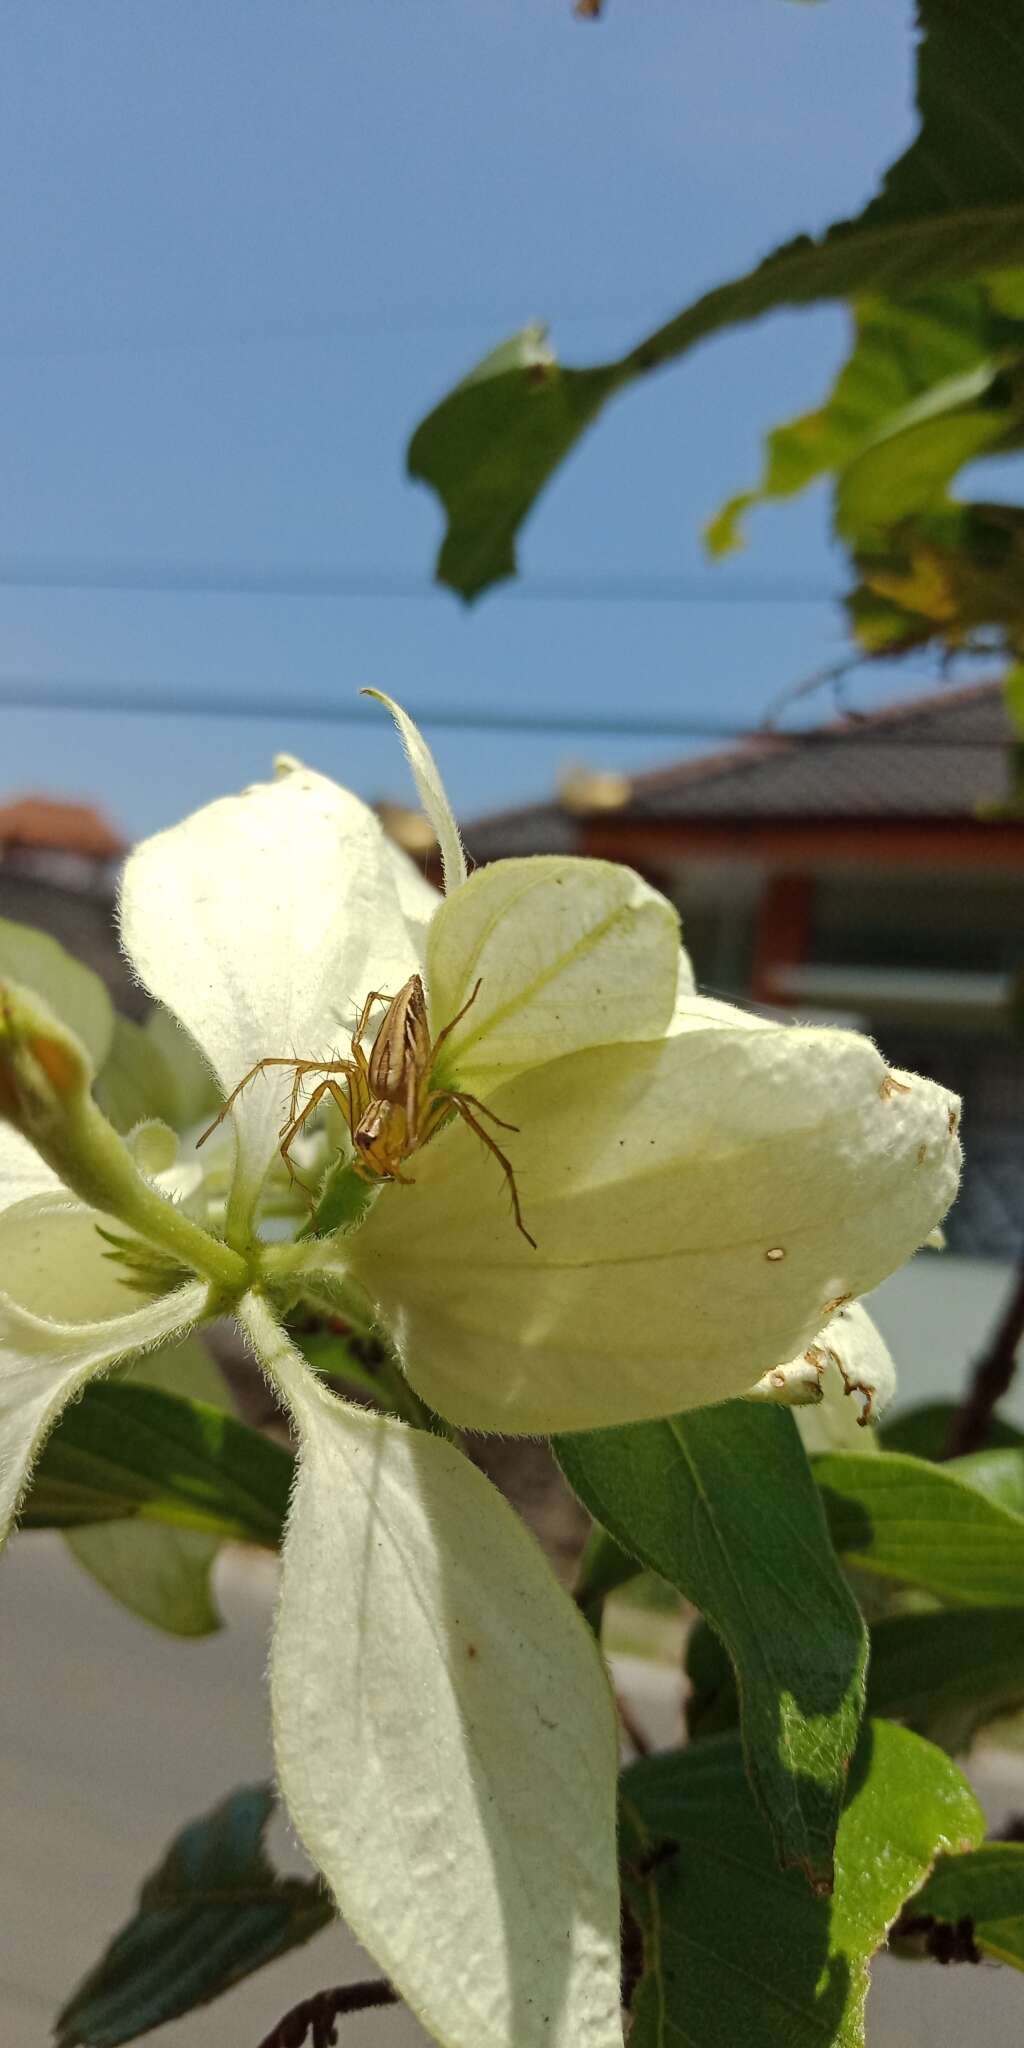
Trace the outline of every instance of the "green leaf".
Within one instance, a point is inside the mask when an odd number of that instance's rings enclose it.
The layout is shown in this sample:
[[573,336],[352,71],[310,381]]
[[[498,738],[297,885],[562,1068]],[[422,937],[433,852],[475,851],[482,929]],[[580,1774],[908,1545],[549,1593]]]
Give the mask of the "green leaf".
[[[551,360],[536,365],[533,385],[522,369],[495,371],[493,356],[477,372],[492,387],[483,401],[469,379],[429,416],[412,441],[409,467],[440,494],[450,521],[437,575],[468,598],[515,569],[514,535],[542,486],[612,391],[677,358],[714,333],[779,308],[865,295],[917,297],[932,288],[998,272],[1020,263],[1024,240],[1024,154],[1020,146],[1020,107],[1024,98],[1024,0],[991,0],[983,7],[965,7],[960,0],[919,0],[918,104],[922,123],[916,140],[886,174],[881,190],[857,219],[834,224],[820,240],[804,235],[782,246],[752,271],[702,296],[619,360],[582,370],[562,369]],[[536,329],[505,343],[505,360],[538,348]],[[1013,288],[1007,302],[1018,311]]]
[[157,1008],[141,1026],[117,1014],[108,1057],[97,1081],[95,1092],[101,1107],[119,1131],[128,1132],[141,1122],[155,1117],[179,1132],[214,1115],[222,1100],[214,1077],[187,1034],[166,1011]]
[[103,1112],[120,1132],[127,1133],[144,1121],[155,1118],[173,1127],[172,1118],[175,1102],[173,1079],[161,1050],[143,1026],[117,1014],[115,1019],[109,1056],[97,1080],[94,1092]]
[[448,513],[448,530],[439,555],[437,576],[469,601],[492,583],[516,574],[515,534],[525,514],[584,429],[593,421],[624,374],[614,365],[583,371],[563,371],[546,343],[543,328],[529,327],[496,348],[421,422],[408,449],[408,474],[436,489]]
[[329,1329],[322,1328],[311,1331],[291,1329],[289,1333],[294,1344],[314,1370],[333,1379],[337,1379],[371,1397],[376,1405],[390,1409],[393,1405],[384,1374],[373,1370],[355,1355],[347,1338]]
[[93,1382],[64,1415],[41,1456],[21,1518],[23,1528],[71,1528],[133,1517],[206,1531],[275,1549],[279,1546],[294,1464],[289,1452],[214,1407],[141,1385]]
[[[823,474],[841,475],[883,435],[891,435],[897,421],[906,419],[910,408],[970,374],[980,375],[983,398],[998,374],[996,365],[1024,347],[1024,323],[1008,316],[996,297],[1004,279],[946,287],[910,300],[862,299],[854,308],[854,338],[851,352],[824,404],[773,430],[766,438],[766,458],[760,486],[728,501],[711,522],[705,538],[712,554],[722,554],[741,545],[740,517],[758,503],[794,495]],[[888,506],[882,524],[891,525],[898,514]]]
[[974,1942],[981,1952],[1018,1969],[1024,1969],[1024,1845],[1017,1843],[986,1843],[975,1851],[941,1858],[921,1891],[914,1897],[900,1930],[901,1936],[917,1923],[930,1921],[954,1928],[969,1919]]
[[815,1460],[815,1476],[821,1489],[833,1542],[844,1561],[866,1572],[923,1589],[946,1601],[974,1605],[1011,1606],[1024,1604],[1024,1518],[985,1496],[948,1466],[938,1466],[900,1453],[882,1452],[875,1455],[848,1453],[827,1455]]
[[98,975],[65,950],[54,937],[33,927],[0,918],[0,978],[7,978],[40,996],[57,1019],[73,1030],[88,1054],[93,1069],[98,1071],[106,1058],[114,1026],[114,1013],[106,987]]
[[699,1617],[689,1632],[685,1646],[684,1669],[687,1686],[685,1702],[686,1726],[688,1737],[692,1742],[739,1727],[739,1704],[733,1668],[722,1643],[705,1621]]
[[863,581],[845,600],[851,628],[868,653],[903,652],[931,641],[957,651],[973,631],[1001,629],[1001,645],[1017,645],[1024,635],[1024,509],[1008,504],[947,502],[944,506],[923,511],[881,536],[867,537],[854,551],[854,564]]
[[[897,1413],[892,1419],[884,1418],[878,1430],[879,1442],[884,1449],[903,1452],[931,1460],[939,1460],[943,1458],[953,1424],[959,1412],[959,1405],[953,1402],[934,1401]],[[1024,1446],[1024,1433],[996,1414],[989,1425],[987,1447],[995,1448]]]
[[156,1627],[184,1638],[214,1633],[224,1625],[212,1595],[211,1573],[220,1540],[203,1529],[173,1527],[134,1518],[64,1531],[78,1564],[127,1610]]
[[675,1586],[700,1609],[725,1644],[738,1676],[744,1746],[752,1786],[772,1829],[780,1861],[798,1864],[815,1884],[828,1887],[835,1831],[863,1700],[866,1637],[863,1623],[830,1548],[810,1467],[791,1414],[735,1402],[658,1422],[558,1438],[554,1447],[566,1476],[589,1510],[620,1545]]
[[271,1787],[258,1784],[241,1788],[176,1836],[163,1863],[144,1883],[136,1911],[62,2011],[56,2025],[56,2048],[114,2048],[219,1996],[232,1985],[309,1939],[335,1918],[330,1901],[319,1883],[277,1876],[267,1857],[262,1838],[275,1801]]
[[1015,731],[1024,739],[1024,661],[1016,661],[1006,676],[1004,683],[1007,706]]
[[1024,1702],[1024,1608],[973,1608],[894,1616],[872,1625],[867,1704],[870,1712],[902,1719],[946,1748],[964,1750],[979,1726]]
[[629,1555],[596,1521],[592,1527],[580,1562],[573,1595],[595,1633],[600,1636],[604,1605],[609,1594],[638,1576],[641,1568],[636,1558]]
[[1020,1516],[1024,1516],[1024,1449],[1014,1446],[1005,1446],[972,1453],[949,1461],[944,1469],[983,1494],[988,1499]]
[[[65,1529],[64,1539],[76,1562],[122,1605],[143,1620],[175,1634],[190,1637],[214,1632],[223,1624],[212,1597],[211,1574],[221,1538],[207,1531],[154,1522],[143,1525],[137,1516],[129,1522],[118,1520]],[[205,1345],[194,1336],[145,1354],[117,1377],[117,1384],[138,1384],[162,1387],[165,1391],[229,1409],[230,1396],[222,1376]]]
[[984,1833],[983,1815],[954,1764],[928,1743],[888,1722],[867,1724],[853,1764],[836,1846],[836,1886],[831,1900],[814,1895],[794,1872],[778,1872],[771,1840],[745,1782],[739,1744],[729,1735],[642,1761],[623,1774],[622,1786],[624,1880],[629,1903],[644,1938],[646,1966],[634,1998],[633,2048],[861,2048],[869,1961],[904,1902],[920,1885],[940,1851],[972,1848]]
[[[902,1720],[950,1751],[963,1751],[979,1727],[1024,1703],[1024,1609],[988,1608],[944,1610],[887,1617],[872,1623],[867,1683],[867,1713]],[[710,1629],[701,1621],[691,1630],[686,1649],[687,1727],[693,1741],[736,1727],[739,1711],[734,1680],[727,1656]]]
[[1019,363],[1005,368],[990,361],[972,372],[948,380],[915,403],[884,421],[875,435],[838,477],[835,496],[835,524],[838,535],[862,548],[910,517],[944,504],[951,482],[962,466],[987,454],[1006,452],[1020,445],[1024,424],[1024,386]]

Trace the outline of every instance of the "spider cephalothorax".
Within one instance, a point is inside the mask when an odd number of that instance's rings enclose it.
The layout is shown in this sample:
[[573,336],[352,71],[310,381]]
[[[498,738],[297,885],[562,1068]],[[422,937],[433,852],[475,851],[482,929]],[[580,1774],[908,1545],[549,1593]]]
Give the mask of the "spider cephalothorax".
[[[258,1061],[235,1087],[220,1114],[199,1141],[201,1145],[222,1120],[243,1088],[258,1074],[277,1065],[293,1069],[294,1078],[289,1112],[281,1131],[280,1151],[291,1177],[295,1177],[289,1150],[301,1129],[326,1096],[334,1100],[344,1115],[352,1137],[357,1171],[369,1178],[383,1178],[409,1184],[411,1177],[401,1170],[407,1158],[422,1147],[454,1112],[462,1118],[500,1162],[510,1190],[516,1227],[535,1249],[537,1245],[523,1223],[514,1173],[510,1162],[478,1120],[481,1114],[503,1129],[514,1129],[474,1096],[456,1088],[433,1085],[432,1078],[440,1048],[477,997],[479,980],[463,1007],[432,1041],[422,978],[415,973],[393,999],[378,990],[367,994],[352,1040],[352,1058],[317,1061],[271,1055]],[[369,1055],[362,1044],[375,1003],[388,1006]],[[299,1102],[303,1082],[319,1076],[304,1102]]]

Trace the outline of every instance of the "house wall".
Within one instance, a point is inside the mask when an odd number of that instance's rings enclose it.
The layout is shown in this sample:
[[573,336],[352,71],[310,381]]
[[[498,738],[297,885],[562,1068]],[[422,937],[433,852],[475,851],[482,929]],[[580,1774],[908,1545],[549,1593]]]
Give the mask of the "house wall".
[[953,863],[929,868],[814,860],[805,846],[805,861],[793,867],[723,859],[717,850],[703,862],[690,850],[677,862],[663,861],[656,879],[680,909],[699,984],[705,991],[813,1020],[846,1023],[869,1032],[894,1065],[928,1074],[964,1100],[965,1164],[962,1191],[948,1223],[949,1250],[958,1257],[1005,1262],[1024,1258],[1024,1042],[1015,1036],[1009,997],[1017,976],[1024,975],[1024,871]]

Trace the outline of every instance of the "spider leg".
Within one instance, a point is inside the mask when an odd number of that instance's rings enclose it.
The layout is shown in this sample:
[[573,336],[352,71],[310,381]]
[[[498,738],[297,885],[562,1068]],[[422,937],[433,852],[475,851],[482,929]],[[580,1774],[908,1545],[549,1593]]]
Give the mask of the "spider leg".
[[356,1049],[368,1026],[373,1004],[378,1003],[390,1004],[392,1000],[384,991],[372,991],[367,994],[362,1007],[353,1037],[353,1052]]
[[304,1064],[292,1057],[280,1056],[269,1056],[260,1060],[246,1073],[227,1098],[219,1114],[196,1141],[197,1149],[202,1146],[223,1121],[245,1087],[260,1073],[271,1067],[282,1066],[294,1068],[300,1067]]
[[431,1066],[433,1066],[438,1052],[453,1030],[466,1014],[476,1000],[482,982],[482,978],[478,978],[468,999],[462,1007],[440,1032],[434,1042],[431,1052]]
[[309,1201],[311,1213],[315,1206],[312,1192],[296,1173],[290,1155],[290,1148],[306,1121],[326,1095],[330,1095],[351,1123],[349,1104],[339,1082],[330,1076],[319,1083],[298,1113],[282,1131],[279,1152],[288,1173],[290,1185],[301,1187]]
[[446,1099],[499,1162],[505,1175],[511,1195],[516,1227],[535,1251],[538,1243],[524,1226],[514,1172],[510,1162],[491,1136],[473,1114],[469,1104],[473,1100],[455,1090],[446,1094]]
[[498,1117],[495,1112],[491,1109],[477,1097],[464,1091],[458,1091],[461,1101],[471,1104],[476,1110],[486,1116],[495,1124],[502,1129],[518,1133],[520,1127]]
[[289,1123],[294,1122],[299,1110],[299,1094],[302,1082],[309,1073],[350,1072],[351,1062],[339,1059],[322,1062],[297,1059],[294,1063],[296,1068],[289,1110],[281,1129],[282,1133]]

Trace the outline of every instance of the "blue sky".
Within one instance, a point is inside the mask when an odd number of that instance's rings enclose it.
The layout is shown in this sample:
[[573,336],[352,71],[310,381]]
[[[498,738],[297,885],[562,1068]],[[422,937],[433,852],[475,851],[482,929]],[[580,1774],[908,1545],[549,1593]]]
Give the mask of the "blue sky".
[[[913,129],[910,0],[611,0],[599,25],[573,20],[569,0],[223,0],[176,0],[173,8],[106,0],[71,9],[18,0],[5,10],[0,101],[0,378],[0,572],[24,562],[337,570],[423,582],[422,596],[319,598],[0,588],[0,675],[258,699],[281,707],[271,719],[4,711],[0,795],[31,789],[95,799],[132,835],[265,772],[274,750],[297,751],[368,795],[407,795],[403,767],[383,719],[358,727],[289,721],[290,698],[345,699],[371,681],[407,704],[755,721],[778,689],[842,653],[841,559],[830,546],[821,494],[758,517],[747,553],[721,569],[703,562],[699,527],[720,498],[756,474],[760,429],[820,396],[844,349],[840,311],[782,316],[709,345],[614,407],[545,496],[520,549],[528,594],[495,594],[469,612],[427,581],[441,525],[436,502],[402,474],[408,431],[460,373],[514,328],[543,318],[563,358],[582,362],[616,351],[698,292],[751,263],[786,236],[858,210]],[[466,815],[548,791],[563,761],[650,766],[684,751],[677,740],[433,735],[454,799]],[[699,594],[686,603],[542,601],[530,578],[691,578]],[[921,669],[861,685],[863,702],[928,681]],[[758,594],[781,585],[815,596],[772,603]]]

